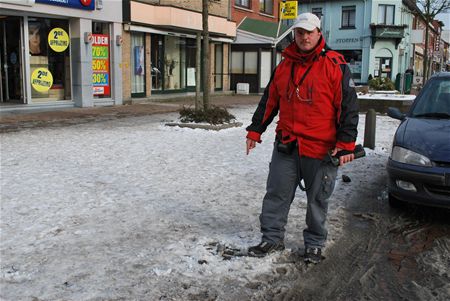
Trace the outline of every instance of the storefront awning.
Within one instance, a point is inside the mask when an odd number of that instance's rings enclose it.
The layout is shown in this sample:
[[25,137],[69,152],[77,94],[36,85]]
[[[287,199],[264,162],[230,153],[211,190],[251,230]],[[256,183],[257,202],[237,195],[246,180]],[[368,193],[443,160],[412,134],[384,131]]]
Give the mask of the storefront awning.
[[289,34],[291,33],[292,27],[285,24],[270,22],[248,18],[246,16],[239,25],[237,29],[237,35],[234,44],[271,44],[275,46]]
[[[180,32],[173,30],[167,30],[160,28],[146,27],[148,26],[131,25],[125,24],[124,26],[124,30],[126,31],[130,31],[143,32],[155,34],[167,35],[180,37],[191,38],[195,39],[196,35]],[[216,42],[232,43],[234,39],[222,37],[217,37],[210,35],[210,40]]]

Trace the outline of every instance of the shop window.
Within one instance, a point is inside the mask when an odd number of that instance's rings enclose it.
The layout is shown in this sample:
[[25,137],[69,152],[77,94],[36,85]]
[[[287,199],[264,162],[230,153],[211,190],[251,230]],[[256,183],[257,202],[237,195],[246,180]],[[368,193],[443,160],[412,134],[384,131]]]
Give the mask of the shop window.
[[223,45],[221,44],[215,44],[215,60],[214,77],[214,81],[215,89],[220,91],[223,87]]
[[260,74],[260,83],[259,87],[260,89],[264,89],[267,85],[269,83],[272,71],[272,51],[263,50],[261,53]]
[[390,5],[380,4],[378,7],[378,24],[394,25],[394,11],[395,7],[394,5]]
[[341,28],[345,29],[347,28],[351,28],[351,29],[355,28],[355,20],[356,10],[356,6],[343,6],[342,9],[342,15],[341,24]]
[[180,56],[180,84],[179,89],[184,89],[186,86],[186,39],[184,38],[179,38]]
[[260,12],[263,13],[271,15],[273,15],[273,0],[260,0]]
[[233,51],[231,55],[231,73],[237,74],[241,74],[244,73],[243,65],[244,59],[244,52],[240,51]]
[[185,88],[185,59],[182,59],[185,54],[185,40],[178,37],[164,36],[164,90],[175,90]]
[[258,53],[255,51],[249,51],[245,52],[241,51],[232,51],[231,60],[232,60],[231,65],[231,73],[236,74],[258,74]]
[[352,74],[353,79],[358,82],[361,80],[362,68],[362,50],[340,50],[342,51],[338,51],[343,55]]
[[195,87],[196,85],[196,53],[197,49],[196,44],[196,40],[192,39],[186,39],[186,71],[187,83],[186,83],[188,87]]
[[376,57],[375,59],[374,76],[376,77],[380,77],[385,78],[383,77],[391,78],[392,72],[392,57]]
[[235,0],[235,5],[250,9],[250,2],[252,1],[248,0]]
[[94,98],[111,98],[111,83],[110,60],[110,38],[109,23],[93,22],[92,25],[93,40],[92,49],[92,57],[93,77],[92,81],[93,85],[93,92]]
[[257,62],[258,58],[258,53],[255,51],[251,51],[253,52],[245,52],[244,61],[244,70],[245,74],[257,74],[258,70],[258,66]]
[[163,71],[164,73],[163,64],[163,36],[159,35],[151,35],[151,73],[152,81],[151,79],[152,87],[152,91],[158,91],[162,90],[163,82]]
[[24,97],[23,80],[23,58],[21,50],[23,47],[21,36],[21,27],[22,17],[3,16],[0,20],[0,90],[0,102],[24,103],[25,99]]
[[61,100],[66,100],[71,99],[70,54],[70,47],[69,26],[67,20],[61,20],[45,18],[28,18],[28,29],[31,79],[32,91],[32,101],[37,102]]
[[137,33],[133,32],[131,35],[131,47],[132,51],[131,68],[131,92],[133,97],[141,97],[145,96],[145,77],[146,73],[145,66],[145,33]]
[[320,7],[314,7],[316,8],[312,8],[312,14],[316,15],[319,19],[321,19],[323,14],[322,12],[322,8]]

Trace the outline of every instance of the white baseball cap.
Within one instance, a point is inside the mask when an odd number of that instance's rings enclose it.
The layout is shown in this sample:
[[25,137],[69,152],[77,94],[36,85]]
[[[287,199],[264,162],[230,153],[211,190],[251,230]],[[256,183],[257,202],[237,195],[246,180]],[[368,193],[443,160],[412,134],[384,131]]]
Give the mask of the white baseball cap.
[[311,13],[303,13],[299,15],[298,15],[294,22],[292,29],[298,28],[302,28],[308,31],[313,31],[317,27],[320,31],[321,24],[320,19],[315,15]]

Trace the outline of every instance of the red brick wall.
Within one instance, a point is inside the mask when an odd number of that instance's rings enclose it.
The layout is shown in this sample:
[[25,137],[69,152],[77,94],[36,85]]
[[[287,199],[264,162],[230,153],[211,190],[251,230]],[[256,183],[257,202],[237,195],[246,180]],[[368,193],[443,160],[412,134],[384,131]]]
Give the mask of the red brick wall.
[[273,15],[268,15],[260,12],[260,0],[251,0],[251,4],[249,9],[234,5],[235,1],[231,0],[231,8],[232,20],[236,22],[237,26],[241,22],[244,17],[247,16],[250,18],[264,21],[273,22],[275,23],[279,21],[278,19],[279,11],[279,4],[280,0],[273,0],[274,6],[273,11]]

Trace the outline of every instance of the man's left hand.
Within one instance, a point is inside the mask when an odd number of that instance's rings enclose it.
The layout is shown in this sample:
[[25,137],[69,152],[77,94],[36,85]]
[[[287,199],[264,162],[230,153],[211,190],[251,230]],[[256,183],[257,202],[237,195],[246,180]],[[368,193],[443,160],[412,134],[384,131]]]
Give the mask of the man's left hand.
[[[346,163],[350,162],[354,160],[354,155],[352,152],[351,154],[345,155],[339,157],[339,166],[343,166]],[[337,147],[335,147],[332,152],[331,155],[334,156],[340,151],[344,149],[342,149]]]

